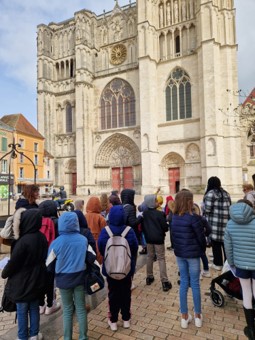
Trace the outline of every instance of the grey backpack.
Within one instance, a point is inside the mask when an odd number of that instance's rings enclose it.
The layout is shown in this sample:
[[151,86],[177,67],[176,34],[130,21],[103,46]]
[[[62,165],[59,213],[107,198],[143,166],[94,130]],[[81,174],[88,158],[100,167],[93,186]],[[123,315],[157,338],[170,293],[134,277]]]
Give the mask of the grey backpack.
[[120,280],[125,278],[130,273],[131,267],[131,253],[129,245],[127,239],[125,238],[131,227],[126,227],[121,235],[114,235],[111,230],[107,225],[105,229],[109,236],[110,236],[106,244],[105,252],[104,257],[104,263],[106,272],[108,276],[116,280]]

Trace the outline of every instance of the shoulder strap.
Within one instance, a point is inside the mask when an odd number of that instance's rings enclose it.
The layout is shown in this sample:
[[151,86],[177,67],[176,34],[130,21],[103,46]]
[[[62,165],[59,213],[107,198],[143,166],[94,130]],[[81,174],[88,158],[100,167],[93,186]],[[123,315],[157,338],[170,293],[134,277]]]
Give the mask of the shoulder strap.
[[125,238],[128,232],[130,231],[131,227],[129,226],[127,226],[122,233],[121,236]]
[[110,228],[108,227],[110,226],[106,226],[105,229],[109,236],[109,237],[113,237],[113,234]]

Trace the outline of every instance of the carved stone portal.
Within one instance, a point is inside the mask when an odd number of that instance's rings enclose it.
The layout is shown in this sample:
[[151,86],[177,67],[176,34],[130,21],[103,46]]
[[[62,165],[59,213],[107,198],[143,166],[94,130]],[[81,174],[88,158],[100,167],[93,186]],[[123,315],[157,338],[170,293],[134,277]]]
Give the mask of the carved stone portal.
[[102,166],[119,167],[133,166],[141,164],[141,160],[140,151],[136,144],[128,137],[124,135],[117,133],[105,140],[105,141],[101,146],[98,151],[96,157],[96,166]]

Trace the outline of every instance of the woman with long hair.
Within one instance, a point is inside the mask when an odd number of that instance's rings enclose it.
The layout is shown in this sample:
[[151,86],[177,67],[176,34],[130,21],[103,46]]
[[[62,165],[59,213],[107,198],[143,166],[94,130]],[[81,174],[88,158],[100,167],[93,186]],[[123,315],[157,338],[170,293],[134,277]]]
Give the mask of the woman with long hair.
[[188,312],[187,296],[189,287],[191,287],[192,291],[194,307],[194,317],[196,327],[202,327],[201,295],[200,288],[200,258],[204,253],[206,249],[206,241],[203,226],[201,222],[201,218],[197,214],[193,213],[193,195],[190,191],[185,189],[180,191],[176,196],[173,210],[171,230],[172,232],[172,239],[174,251],[179,269],[180,275],[180,289],[179,293],[180,299],[181,321],[181,328],[187,328],[193,317]]
[[211,238],[212,249],[213,257],[213,261],[212,268],[216,270],[220,271],[226,258],[225,254],[224,245],[224,234],[227,223],[230,217],[229,214],[229,209],[231,204],[231,200],[230,196],[227,191],[222,188],[220,179],[215,176],[209,178],[206,191],[204,197],[203,201],[204,205],[204,213],[212,229]]

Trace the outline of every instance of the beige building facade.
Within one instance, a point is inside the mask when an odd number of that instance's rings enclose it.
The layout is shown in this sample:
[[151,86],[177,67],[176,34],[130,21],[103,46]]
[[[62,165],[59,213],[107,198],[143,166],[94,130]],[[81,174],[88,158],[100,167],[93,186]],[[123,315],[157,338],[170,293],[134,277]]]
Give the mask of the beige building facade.
[[184,187],[202,193],[210,176],[218,176],[226,190],[232,193],[241,193],[242,177],[242,165],[240,132],[225,122],[224,110],[232,103],[235,108],[239,99],[229,89],[238,89],[237,68],[237,46],[235,28],[235,12],[233,0],[138,0],[121,8],[117,1],[112,11],[98,15],[84,9],[75,13],[73,17],[63,22],[38,25],[38,129],[45,138],[45,148],[53,155],[55,162],[55,186],[64,185],[69,194],[75,193],[81,195],[87,194],[88,188],[94,194],[114,189],[133,188],[140,194],[152,193],[159,185],[163,194],[173,193]]

